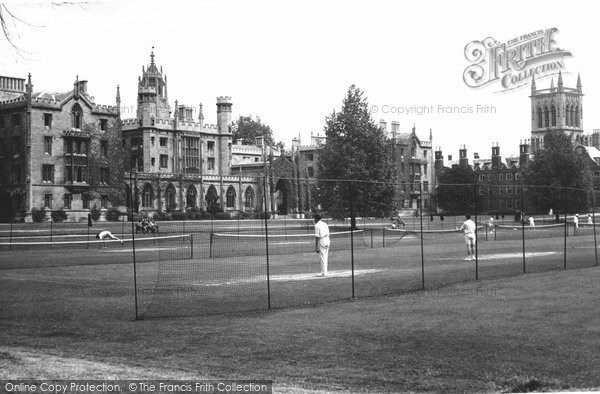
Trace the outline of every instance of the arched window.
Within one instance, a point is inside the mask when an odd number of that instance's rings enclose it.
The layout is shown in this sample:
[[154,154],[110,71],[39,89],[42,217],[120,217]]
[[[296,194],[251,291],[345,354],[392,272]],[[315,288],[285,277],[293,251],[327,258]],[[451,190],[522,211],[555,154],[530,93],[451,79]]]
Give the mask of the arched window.
[[245,208],[253,208],[254,206],[254,192],[252,187],[250,186],[248,186],[245,192]]
[[577,106],[575,106],[574,113],[574,126],[576,127],[580,127],[580,114],[579,107]]
[[175,187],[171,184],[170,183],[166,190],[166,207],[167,211],[171,211],[176,209],[176,192]]
[[556,126],[556,108],[553,104],[551,108],[551,124],[552,126]]
[[565,111],[565,122],[566,126],[571,126],[572,119],[571,118],[571,106],[569,105],[567,105]]
[[538,128],[542,128],[543,126],[542,108],[538,107],[537,114],[538,125],[537,126]]
[[212,185],[208,188],[205,199],[206,203],[206,210],[209,212],[217,212],[221,211],[221,207],[219,201],[219,197],[216,189],[214,185]]
[[235,204],[236,194],[235,188],[233,186],[229,186],[226,193],[226,204],[227,208],[235,208]]
[[147,183],[146,183],[143,189],[142,194],[142,207],[145,208],[153,208],[153,202],[154,198],[153,193],[153,189],[151,185]]
[[81,129],[82,125],[83,117],[83,113],[81,108],[79,104],[74,104],[71,111],[72,119],[72,127],[77,129]]
[[545,127],[549,127],[550,125],[549,116],[549,112],[548,107],[545,107],[544,110],[544,125]]
[[190,209],[196,208],[197,193],[196,188],[192,185],[191,184],[188,188],[186,195],[186,207]]

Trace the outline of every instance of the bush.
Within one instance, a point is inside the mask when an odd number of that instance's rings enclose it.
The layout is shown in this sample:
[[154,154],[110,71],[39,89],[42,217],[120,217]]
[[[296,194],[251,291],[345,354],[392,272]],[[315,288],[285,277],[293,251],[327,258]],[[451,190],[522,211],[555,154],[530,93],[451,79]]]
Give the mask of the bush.
[[121,212],[116,208],[115,209],[114,207],[109,209],[106,215],[108,221],[120,221]]
[[66,220],[67,218],[67,213],[61,208],[58,210],[52,211],[51,213],[51,217],[53,222],[62,222]]
[[100,217],[101,214],[100,209],[99,210],[95,204],[90,211],[91,217],[93,221],[97,221]]
[[44,221],[45,217],[45,207],[37,208],[33,207],[31,211],[33,221],[38,223]]
[[174,211],[171,214],[172,220],[183,220],[187,219],[187,214],[186,212]]
[[218,212],[214,214],[214,218],[217,220],[226,220],[231,219],[231,217],[230,213],[226,212]]

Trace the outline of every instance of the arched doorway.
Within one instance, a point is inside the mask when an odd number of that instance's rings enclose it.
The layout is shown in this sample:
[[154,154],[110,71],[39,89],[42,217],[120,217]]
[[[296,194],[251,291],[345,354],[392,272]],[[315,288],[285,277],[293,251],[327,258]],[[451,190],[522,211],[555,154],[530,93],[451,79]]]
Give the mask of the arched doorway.
[[211,185],[208,189],[205,199],[206,203],[206,208],[207,212],[211,212],[212,213],[217,212],[221,212],[222,210],[219,200],[219,197],[216,189],[214,185]]
[[253,208],[255,204],[254,199],[254,191],[252,187],[253,186],[248,186],[246,189],[244,197],[245,197],[245,202],[244,207],[248,209]]
[[226,193],[226,207],[229,208],[235,208],[236,206],[236,192],[234,187],[233,186],[229,186]]
[[177,208],[176,199],[176,191],[175,187],[171,184],[169,184],[165,192],[166,200],[166,208],[167,212],[171,212]]
[[153,209],[154,207],[154,196],[153,187],[148,183],[147,182],[144,186],[142,193],[142,207],[146,209]]
[[187,190],[186,195],[186,208],[189,209],[194,209],[198,206],[196,205],[197,197],[197,191],[194,185],[190,185]]
[[275,197],[277,214],[281,215],[287,215],[288,211],[288,189],[285,180],[281,179],[277,182],[275,190],[276,190]]

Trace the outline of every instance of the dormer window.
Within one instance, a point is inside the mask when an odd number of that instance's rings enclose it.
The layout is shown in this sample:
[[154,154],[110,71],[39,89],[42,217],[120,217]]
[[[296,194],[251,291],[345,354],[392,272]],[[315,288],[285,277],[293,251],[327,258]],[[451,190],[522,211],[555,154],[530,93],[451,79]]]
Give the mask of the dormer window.
[[83,116],[82,110],[79,104],[75,104],[72,108],[71,112],[72,116],[72,127],[77,129],[81,129]]

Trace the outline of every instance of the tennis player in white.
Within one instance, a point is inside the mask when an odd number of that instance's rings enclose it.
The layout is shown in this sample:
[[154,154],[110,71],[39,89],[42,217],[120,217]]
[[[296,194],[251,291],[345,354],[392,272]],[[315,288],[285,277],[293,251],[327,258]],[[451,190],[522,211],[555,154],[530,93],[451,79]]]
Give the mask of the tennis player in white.
[[471,217],[468,213],[466,216],[466,220],[459,229],[463,231],[466,245],[467,249],[467,257],[465,258],[466,262],[475,258],[475,249],[476,237],[475,232],[476,226],[474,222],[470,219]]
[[329,232],[329,228],[327,224],[322,220],[319,214],[314,215],[315,227],[315,247],[316,251],[319,255],[321,271],[317,276],[324,277],[327,275],[328,263],[328,252],[330,244]]
[[121,245],[123,245],[123,240],[120,239],[113,235],[110,231],[106,230],[105,230],[100,232],[100,233],[96,235],[96,238],[101,240],[102,241],[99,246],[100,249],[103,245],[105,249],[106,247],[105,239],[111,239],[115,240],[120,241]]

